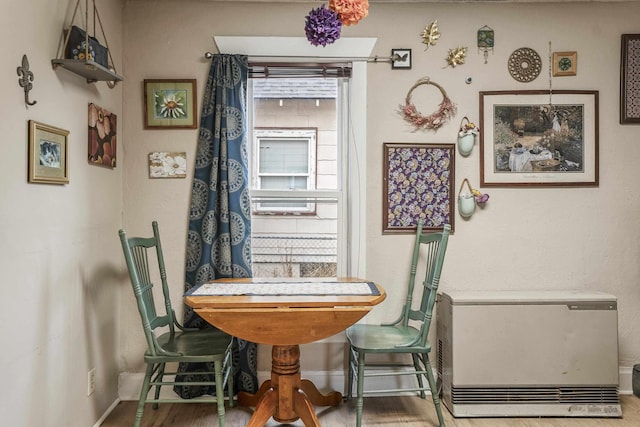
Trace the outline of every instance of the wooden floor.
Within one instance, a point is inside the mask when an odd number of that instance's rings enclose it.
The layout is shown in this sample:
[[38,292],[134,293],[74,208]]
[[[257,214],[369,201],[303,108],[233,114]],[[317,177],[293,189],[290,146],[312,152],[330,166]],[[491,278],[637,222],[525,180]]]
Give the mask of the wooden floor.
[[[640,427],[640,398],[630,395],[623,395],[621,399],[623,418],[455,418],[444,408],[445,422],[447,427],[634,427]],[[431,399],[423,400],[418,397],[377,397],[365,398],[363,422],[363,427],[394,427],[398,426],[411,427],[424,427],[437,426],[437,419]],[[187,404],[161,404],[157,410],[153,410],[149,404],[145,409],[142,426],[147,427],[169,426],[174,427],[218,427],[218,419],[215,405],[207,404],[191,403]],[[355,411],[353,402],[347,402],[335,408],[317,408],[319,419],[323,427],[353,427],[355,423]],[[132,401],[120,402],[101,427],[112,427],[133,426],[137,403]],[[226,427],[245,427],[252,413],[250,409],[236,406],[226,410]],[[271,420],[266,427],[285,426],[304,426],[301,421],[291,424],[282,425]]]

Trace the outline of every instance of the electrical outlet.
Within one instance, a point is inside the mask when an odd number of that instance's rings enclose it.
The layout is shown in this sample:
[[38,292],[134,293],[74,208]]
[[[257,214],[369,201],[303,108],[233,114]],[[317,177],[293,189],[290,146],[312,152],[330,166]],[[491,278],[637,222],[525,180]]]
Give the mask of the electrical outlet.
[[88,371],[87,378],[87,396],[89,396],[93,394],[95,390],[95,368]]

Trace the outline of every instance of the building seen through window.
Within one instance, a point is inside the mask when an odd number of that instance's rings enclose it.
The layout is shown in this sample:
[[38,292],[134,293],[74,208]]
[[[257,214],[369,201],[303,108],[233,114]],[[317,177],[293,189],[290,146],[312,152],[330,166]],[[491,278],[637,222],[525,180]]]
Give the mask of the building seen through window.
[[340,221],[342,213],[342,202],[340,176],[341,137],[338,116],[339,80],[334,78],[251,78],[250,107],[252,134],[250,142],[250,171],[252,206],[252,247],[253,273],[255,277],[335,277],[337,273]]

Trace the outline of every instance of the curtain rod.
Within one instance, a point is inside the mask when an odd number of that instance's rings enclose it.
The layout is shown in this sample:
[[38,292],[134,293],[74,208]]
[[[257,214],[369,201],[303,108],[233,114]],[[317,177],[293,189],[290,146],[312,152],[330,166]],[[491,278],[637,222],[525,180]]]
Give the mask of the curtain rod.
[[[399,60],[401,58],[397,55],[386,57],[381,57],[377,56],[371,57],[352,57],[348,58],[342,57],[333,57],[321,58],[325,60],[342,61],[366,61],[370,63],[386,62],[390,63],[395,60]],[[254,56],[253,58],[319,58],[315,56],[303,56],[295,55],[297,56],[277,55],[262,55],[258,56]],[[209,60],[212,59],[214,54],[211,52],[205,52],[204,57]]]

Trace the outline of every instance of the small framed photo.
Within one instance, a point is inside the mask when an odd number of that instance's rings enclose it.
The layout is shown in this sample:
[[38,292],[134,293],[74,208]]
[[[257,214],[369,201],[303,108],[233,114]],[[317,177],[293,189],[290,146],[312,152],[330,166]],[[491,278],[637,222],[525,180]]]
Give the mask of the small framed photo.
[[29,121],[28,178],[28,182],[33,183],[64,184],[69,183],[68,158],[68,139],[69,131],[31,120]]
[[576,76],[577,72],[577,52],[573,51],[568,51],[564,52],[553,52],[553,76]]
[[149,154],[149,178],[186,178],[186,170],[187,166],[186,157],[186,152],[153,152]]
[[196,79],[144,79],[144,129],[197,129],[196,90]]
[[391,53],[391,57],[392,69],[404,69],[408,70],[412,68],[411,57],[411,49],[392,49]]

